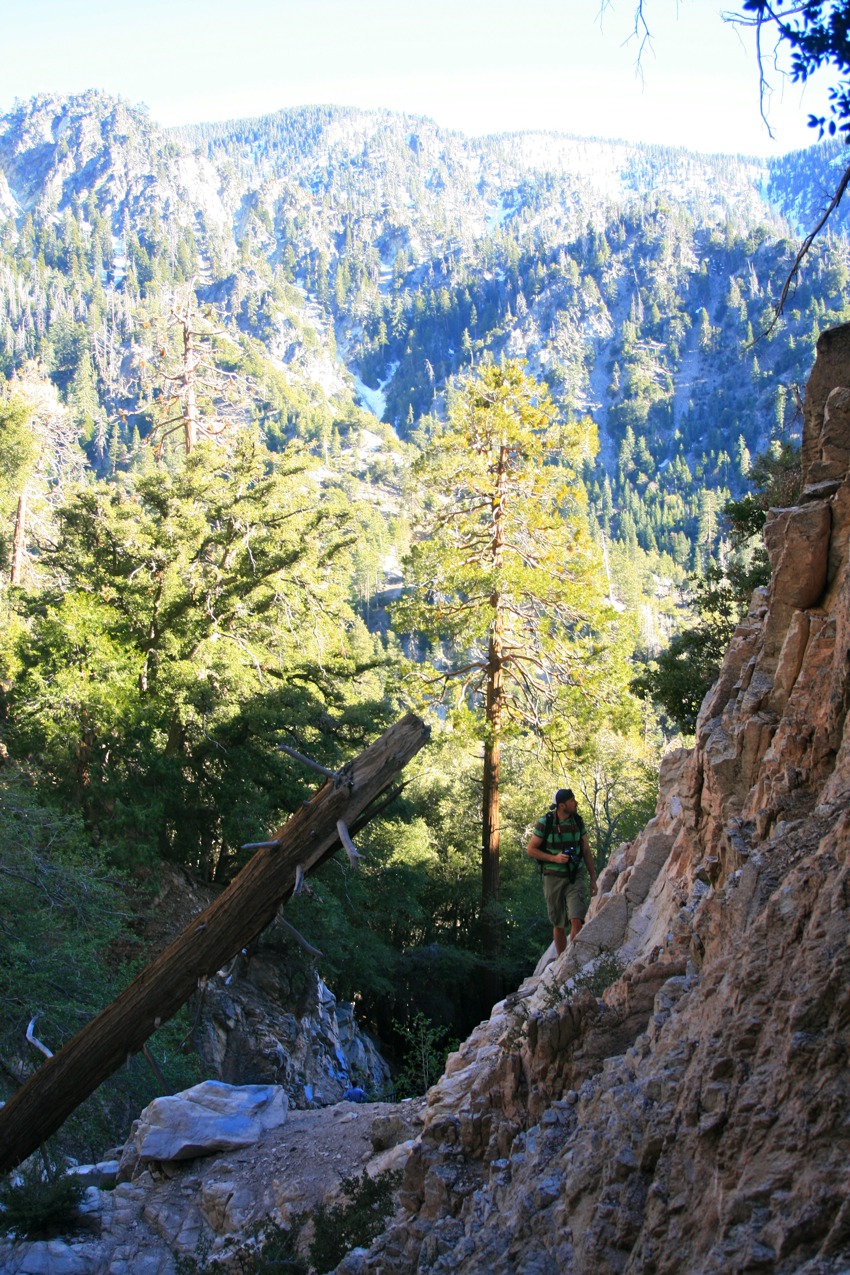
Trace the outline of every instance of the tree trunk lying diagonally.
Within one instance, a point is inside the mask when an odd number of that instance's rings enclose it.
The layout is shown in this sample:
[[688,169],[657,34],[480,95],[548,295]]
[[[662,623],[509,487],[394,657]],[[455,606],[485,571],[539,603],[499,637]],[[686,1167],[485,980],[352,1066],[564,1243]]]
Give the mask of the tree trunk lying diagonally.
[[258,851],[219,898],[193,920],[172,944],[140,973],[124,992],[55,1054],[29,1080],[0,1111],[0,1173],[13,1168],[35,1150],[97,1086],[143,1046],[148,1037],[189,999],[200,978],[213,973],[272,922],[280,905],[291,895],[298,865],[308,873],[339,849],[338,819],[350,824],[369,818],[368,806],[387,789],[403,766],[428,740],[428,727],[409,713],[326,784],[274,834],[270,845]]

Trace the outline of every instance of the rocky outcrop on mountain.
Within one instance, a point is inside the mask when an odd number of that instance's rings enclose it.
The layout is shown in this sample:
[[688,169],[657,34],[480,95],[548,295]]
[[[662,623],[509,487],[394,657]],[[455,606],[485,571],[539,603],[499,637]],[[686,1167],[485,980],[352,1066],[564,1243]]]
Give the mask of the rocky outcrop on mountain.
[[19,105],[0,122],[0,209],[4,204],[3,189],[9,192],[15,212],[53,211],[73,206],[74,202],[89,199],[100,212],[112,219],[116,234],[120,233],[122,217],[153,216],[161,221],[171,218],[184,225],[194,224],[197,216],[203,216],[209,225],[221,231],[230,228],[230,218],[220,197],[220,177],[205,159],[179,150],[147,116],[144,110],[95,91],[69,97],[41,94],[28,103]]
[[264,948],[236,962],[236,970],[228,970],[209,980],[196,999],[197,1020],[192,1039],[200,1057],[202,1073],[232,1084],[281,1084],[295,1107],[338,1102],[349,1088],[356,1085],[373,1095],[382,1092],[389,1083],[390,1071],[373,1042],[358,1028],[352,1004],[339,1001],[312,967],[303,967],[296,959],[282,960],[276,952]]
[[839,1275],[850,1262],[850,1191],[846,1171],[850,1142],[850,942],[850,733],[845,729],[850,692],[850,326],[823,334],[805,402],[804,495],[798,508],[772,511],[765,532],[774,575],[735,634],[717,682],[701,707],[695,748],[665,759],[656,817],[604,872],[588,921],[577,942],[498,1006],[454,1056],[429,1098],[423,1133],[407,1164],[397,1221],[368,1253],[344,1263],[345,1271],[487,1273],[544,1271],[698,1273],[762,1270]]
[[[282,924],[274,923],[262,937],[202,984],[190,1003],[191,1042],[199,1057],[201,1075],[231,1085],[281,1085],[291,1106],[299,1108],[338,1102],[349,1088],[356,1085],[372,1096],[381,1094],[389,1084],[390,1070],[370,1037],[358,1025],[352,1003],[338,1000]],[[163,872],[159,890],[142,931],[146,943],[155,950],[163,949],[215,896],[214,891],[180,872]]]
[[[176,1275],[179,1271],[252,1270],[258,1236],[278,1228],[296,1228],[320,1206],[339,1201],[345,1180],[367,1174],[372,1178],[394,1171],[404,1162],[421,1125],[422,1099],[393,1104],[342,1103],[318,1110],[286,1112],[283,1091],[272,1086],[226,1093],[227,1086],[202,1086],[167,1100],[174,1112],[148,1108],[127,1144],[121,1164],[90,1166],[80,1172],[87,1185],[80,1226],[75,1233],[46,1240],[21,1241],[0,1237],[0,1271],[8,1275]],[[171,1137],[175,1130],[192,1131],[194,1155],[187,1159]],[[138,1146],[156,1132],[159,1157],[140,1155]],[[226,1116],[230,1131],[212,1126],[214,1115]],[[311,1237],[309,1224],[301,1235],[300,1248],[304,1253]],[[229,1149],[222,1152],[223,1134],[229,1137]],[[291,1269],[269,1264],[261,1269]],[[181,1158],[166,1158],[175,1149]]]

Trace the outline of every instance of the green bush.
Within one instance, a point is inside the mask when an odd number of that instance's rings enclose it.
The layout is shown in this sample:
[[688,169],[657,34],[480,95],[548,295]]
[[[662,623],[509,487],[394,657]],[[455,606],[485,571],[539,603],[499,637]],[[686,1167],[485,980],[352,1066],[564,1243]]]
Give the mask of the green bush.
[[601,997],[602,993],[622,976],[625,971],[625,966],[617,954],[612,952],[604,952],[595,961],[592,966],[586,967],[579,971],[572,980],[573,994],[581,990],[589,990],[596,998]]
[[276,1224],[265,1230],[259,1242],[259,1250],[252,1265],[243,1266],[244,1275],[307,1275],[308,1266],[300,1257],[297,1250],[297,1243],[300,1232],[300,1227],[297,1223],[288,1229]]
[[403,1065],[393,1078],[393,1093],[396,1100],[423,1095],[442,1075],[448,1053],[457,1048],[457,1040],[449,1041],[449,1029],[434,1024],[424,1013],[417,1013],[408,1026],[395,1021],[392,1026],[405,1043]]
[[225,1240],[222,1252],[214,1259],[210,1258],[211,1243],[208,1235],[202,1234],[197,1243],[194,1255],[176,1254],[174,1264],[177,1275],[199,1275],[226,1270],[238,1275],[308,1275],[308,1267],[299,1255],[297,1247],[304,1220],[302,1215],[295,1218],[292,1227],[286,1228],[275,1223],[256,1227],[246,1243],[231,1236]]
[[[142,895],[89,844],[80,815],[64,812],[39,791],[43,778],[37,770],[23,770],[9,763],[0,769],[0,1099],[12,1096],[11,1077],[24,1082],[45,1060],[26,1040],[27,1025],[34,1016],[37,1020],[36,1034],[54,1053],[114,998],[148,957],[131,926],[133,909],[142,906]],[[87,1160],[101,1155],[106,1147],[123,1140],[133,1119],[161,1090],[142,1056],[135,1056],[72,1113],[57,1136],[55,1155]],[[196,1055],[186,1056],[180,1047],[190,1028],[186,1009],[152,1036],[149,1045],[174,1092],[199,1080]]]
[[330,1206],[320,1205],[314,1215],[314,1235],[309,1251],[311,1265],[319,1274],[332,1271],[352,1248],[366,1246],[384,1230],[386,1220],[394,1208],[394,1193],[401,1180],[401,1172],[387,1172],[372,1178],[364,1171],[360,1179],[353,1177],[343,1179],[341,1185],[348,1202]]
[[79,1222],[79,1208],[85,1189],[80,1180],[53,1164],[44,1165],[32,1160],[25,1168],[16,1182],[8,1176],[0,1183],[0,1231],[13,1234],[18,1238],[47,1238],[75,1229]]

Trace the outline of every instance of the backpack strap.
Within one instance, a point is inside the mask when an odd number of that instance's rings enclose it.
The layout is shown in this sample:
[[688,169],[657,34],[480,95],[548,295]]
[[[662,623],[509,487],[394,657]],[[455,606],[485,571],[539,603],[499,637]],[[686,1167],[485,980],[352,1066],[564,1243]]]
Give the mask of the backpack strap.
[[544,834],[540,849],[545,851],[554,827],[554,811],[550,808],[546,813],[545,817]]
[[[550,807],[545,816],[544,829],[544,833],[540,849],[545,851],[554,827],[555,811]],[[545,869],[545,861],[538,861],[537,866],[541,877]]]
[[[583,865],[583,857],[581,849],[581,838],[585,835],[586,827],[582,818],[576,813],[570,820],[574,829],[579,835],[568,848],[562,849],[561,853],[568,855],[569,862],[566,866],[566,877],[572,884],[577,879]],[[545,851],[550,837],[554,829],[555,815],[554,807],[545,812],[544,833],[540,849]],[[538,861],[538,869],[542,875],[545,870],[545,861]]]

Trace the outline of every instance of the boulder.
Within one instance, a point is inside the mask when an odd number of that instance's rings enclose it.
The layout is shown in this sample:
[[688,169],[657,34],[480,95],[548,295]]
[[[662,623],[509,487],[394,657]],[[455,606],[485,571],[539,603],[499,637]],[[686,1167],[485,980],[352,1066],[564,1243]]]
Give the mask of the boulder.
[[281,1126],[287,1120],[288,1100],[281,1086],[265,1085],[232,1086],[219,1081],[205,1081],[179,1094],[155,1099],[142,1113],[135,1125],[121,1161],[119,1178],[126,1181],[140,1161],[178,1161],[251,1146],[268,1130]]

